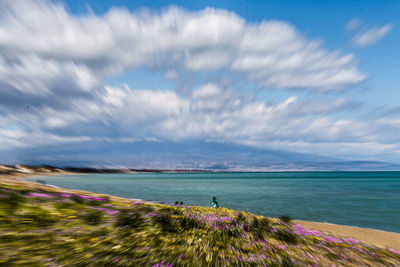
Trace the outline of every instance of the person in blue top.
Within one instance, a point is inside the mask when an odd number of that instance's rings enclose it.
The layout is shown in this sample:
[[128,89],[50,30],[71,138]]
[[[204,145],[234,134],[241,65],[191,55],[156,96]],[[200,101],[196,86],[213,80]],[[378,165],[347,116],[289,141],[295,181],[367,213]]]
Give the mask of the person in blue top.
[[212,205],[214,208],[218,208],[219,206],[218,201],[215,196],[214,196],[212,200]]

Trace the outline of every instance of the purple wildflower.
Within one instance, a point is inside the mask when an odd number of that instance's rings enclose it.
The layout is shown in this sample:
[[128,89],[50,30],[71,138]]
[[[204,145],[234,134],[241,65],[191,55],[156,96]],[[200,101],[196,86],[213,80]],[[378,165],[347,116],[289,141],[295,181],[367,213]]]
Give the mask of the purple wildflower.
[[395,249],[389,248],[389,252],[390,250],[392,252],[400,255],[400,251],[399,251]]
[[345,241],[353,243],[359,243],[359,241],[355,239],[351,238],[346,239]]
[[7,189],[0,189],[0,191],[11,192],[13,192],[13,190]]
[[119,211],[113,210],[107,210],[107,213],[111,214],[115,214]]
[[331,253],[334,253],[333,250],[332,250],[329,248],[325,246],[322,246]]
[[103,198],[98,197],[94,197],[83,195],[78,195],[80,198],[93,200],[100,201],[105,201],[105,199]]
[[159,267],[164,266],[164,261],[161,261],[161,262],[154,265],[152,266],[155,267]]
[[326,240],[330,242],[334,242],[341,243],[343,242],[339,239],[335,237],[330,236],[326,236],[328,237],[325,237],[325,241]]
[[104,198],[96,197],[91,197],[92,200],[101,201],[105,201],[105,199]]
[[315,230],[316,231],[308,231],[311,233],[316,236],[318,236],[318,237],[322,235],[323,234],[319,231]]
[[60,196],[65,197],[70,197],[73,195],[66,193],[61,193]]
[[26,196],[31,197],[35,197],[48,198],[52,198],[52,196],[48,194],[40,193],[30,193]]
[[105,208],[95,208],[96,210],[107,211],[109,210]]

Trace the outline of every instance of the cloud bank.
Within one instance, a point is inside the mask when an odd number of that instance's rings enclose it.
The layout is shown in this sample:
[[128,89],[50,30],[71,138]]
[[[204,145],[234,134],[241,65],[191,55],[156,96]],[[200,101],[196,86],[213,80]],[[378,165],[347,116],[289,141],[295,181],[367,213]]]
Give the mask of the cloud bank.
[[[288,23],[274,20],[250,23],[233,13],[225,10],[209,8],[194,12],[172,7],[158,13],[147,11],[132,13],[125,9],[115,8],[100,16],[92,14],[80,15],[71,15],[63,5],[41,0],[37,1],[10,0],[1,2],[0,48],[7,57],[2,60],[3,66],[7,64],[26,72],[26,68],[33,64],[50,75],[48,68],[61,69],[72,78],[83,89],[87,89],[106,76],[143,66],[162,71],[168,71],[179,68],[193,72],[225,69],[232,73],[241,74],[263,87],[294,88],[303,88],[320,91],[337,91],[359,83],[366,78],[357,68],[354,55],[325,50],[317,40],[309,40]],[[43,80],[47,77],[38,77],[36,94],[46,93],[45,85],[52,87],[52,80]],[[33,89],[9,85],[18,90],[28,93]],[[35,82],[35,77],[29,77],[31,82]],[[5,74],[1,79],[6,80]]]
[[119,88],[107,86],[93,99],[82,99],[72,102],[69,110],[61,110],[50,106],[26,112],[11,115],[5,120],[14,122],[15,129],[0,132],[0,136],[3,142],[12,146],[22,147],[65,142],[106,142],[167,141],[206,140],[212,142],[232,142],[251,146],[296,151],[306,153],[328,154],[346,158],[359,157],[366,158],[381,154],[395,155],[399,153],[399,147],[393,143],[400,141],[396,137],[379,132],[384,128],[389,134],[398,128],[398,121],[380,119],[375,122],[364,122],[351,119],[332,120],[330,114],[339,112],[357,110],[359,105],[344,99],[337,99],[333,101],[300,101],[294,96],[282,102],[268,103],[210,83],[194,89],[191,96],[183,96],[174,91],[164,90],[134,90],[128,87]]
[[254,85],[265,90],[272,88],[284,90],[293,89],[325,94],[339,92],[362,82],[367,76],[359,70],[354,54],[326,50],[320,41],[308,38],[288,22],[271,20],[249,22],[229,11],[210,8],[193,12],[174,7],[157,12],[143,10],[134,12],[121,8],[113,8],[103,15],[87,14],[71,14],[63,4],[42,0],[36,1],[12,0],[0,2],[0,151],[60,143],[75,143],[93,141],[116,142],[135,142],[139,140],[174,141],[197,139],[219,142],[231,142],[253,146],[351,157],[400,154],[399,146],[379,131],[380,127],[391,129],[398,126],[388,121],[367,122],[329,116],[338,112],[357,110],[360,105],[342,98],[328,97],[324,100],[299,100],[295,95],[280,102],[261,101],[245,90],[239,91],[223,83],[207,82],[193,88],[183,94],[178,91],[109,86],[103,82],[107,77],[142,68],[165,74],[166,80],[180,80],[182,76],[221,72],[228,79]]

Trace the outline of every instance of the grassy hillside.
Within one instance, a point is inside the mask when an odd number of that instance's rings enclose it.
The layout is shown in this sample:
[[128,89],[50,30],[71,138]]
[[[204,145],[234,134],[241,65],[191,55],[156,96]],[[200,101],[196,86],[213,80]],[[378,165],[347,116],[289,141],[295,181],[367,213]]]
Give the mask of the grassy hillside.
[[273,219],[257,216],[248,213],[221,208],[217,209],[192,206],[173,206],[118,199],[111,197],[102,197],[58,192],[54,189],[42,190],[7,184],[0,184],[0,266],[53,266],[66,265],[89,266],[234,266],[328,266],[334,265],[359,266],[400,266],[400,252],[393,249],[383,249],[363,244],[351,238],[344,239],[309,230],[289,222],[287,218]]

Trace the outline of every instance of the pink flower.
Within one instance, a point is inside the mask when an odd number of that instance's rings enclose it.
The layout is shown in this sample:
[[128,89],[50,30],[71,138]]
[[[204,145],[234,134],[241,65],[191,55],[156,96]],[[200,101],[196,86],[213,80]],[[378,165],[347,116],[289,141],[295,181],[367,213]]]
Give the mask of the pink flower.
[[48,198],[52,198],[52,196],[48,194],[40,193],[30,193],[26,196],[31,197],[35,197]]
[[323,246],[325,249],[332,253],[334,253],[333,250],[332,250],[329,248],[325,246]]
[[392,252],[400,255],[400,251],[399,251],[395,249],[390,248],[388,249]]
[[11,192],[13,192],[13,190],[7,189],[0,189],[0,191]]
[[60,196],[65,197],[70,197],[73,195],[66,193],[61,193]]
[[107,211],[109,210],[105,208],[95,208],[96,210]]
[[119,211],[111,210],[107,210],[107,213],[111,214],[115,214]]
[[353,243],[359,243],[359,241],[355,239],[351,238],[346,239],[345,241]]
[[334,242],[341,243],[343,242],[339,239],[335,237],[329,236],[328,235],[325,239],[330,242]]
[[101,201],[105,201],[105,200],[104,198],[94,197],[83,195],[78,195],[80,198],[94,200]]
[[106,201],[105,200],[104,198],[95,197],[91,197],[92,200],[102,201]]

